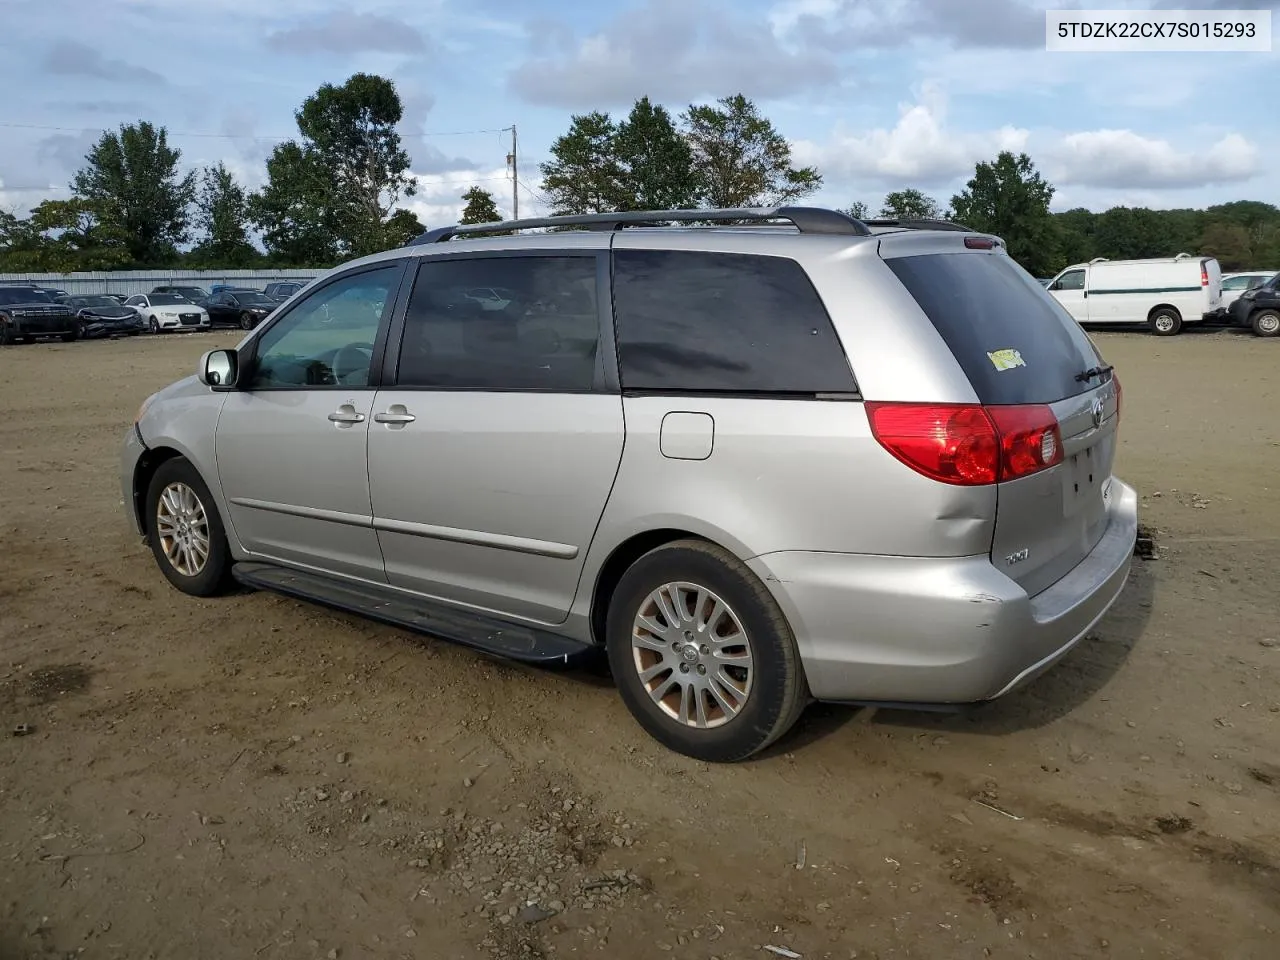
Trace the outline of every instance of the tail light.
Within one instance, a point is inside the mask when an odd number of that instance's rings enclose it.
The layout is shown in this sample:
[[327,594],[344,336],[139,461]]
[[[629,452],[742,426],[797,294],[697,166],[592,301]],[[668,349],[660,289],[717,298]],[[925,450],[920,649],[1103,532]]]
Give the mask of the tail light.
[[865,406],[873,435],[890,454],[919,473],[937,481],[962,486],[988,485],[1027,476],[1060,463],[1063,456],[1060,428],[1050,408],[1044,405],[995,406],[866,402]]
[[1203,288],[1209,286],[1209,279],[1207,271],[1207,267],[1203,262],[1201,265],[1201,284]]
[[1116,406],[1116,416],[1118,424],[1121,413],[1123,394],[1122,385],[1118,376],[1113,372],[1112,379],[1114,387]]

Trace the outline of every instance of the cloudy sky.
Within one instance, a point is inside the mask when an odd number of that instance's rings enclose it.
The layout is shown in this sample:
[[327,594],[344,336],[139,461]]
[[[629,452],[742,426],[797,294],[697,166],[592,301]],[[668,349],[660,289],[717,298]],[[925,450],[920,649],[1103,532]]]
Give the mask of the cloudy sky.
[[66,185],[101,129],[144,118],[167,126],[187,165],[225,161],[251,187],[261,183],[264,159],[278,140],[296,134],[292,111],[323,82],[341,82],[358,70],[394,78],[407,107],[402,128],[422,190],[410,205],[429,226],[455,220],[461,193],[474,183],[492,191],[509,213],[511,185],[504,168],[511,124],[519,126],[523,213],[539,212],[537,165],[573,113],[602,108],[620,115],[642,94],[677,111],[738,91],[754,98],[793,144],[798,159],[818,166],[826,178],[820,204],[877,203],[886,191],[911,185],[946,200],[971,176],[974,163],[1003,149],[1026,150],[1058,189],[1054,207],[1199,206],[1243,197],[1280,203],[1279,130],[1273,122],[1280,84],[1277,53],[1046,53],[1044,8],[1107,7],[1275,8],[1280,0],[1108,0],[1083,4],[1063,0],[378,0],[0,0],[5,40],[0,72],[0,208],[22,212],[46,197],[67,197]]

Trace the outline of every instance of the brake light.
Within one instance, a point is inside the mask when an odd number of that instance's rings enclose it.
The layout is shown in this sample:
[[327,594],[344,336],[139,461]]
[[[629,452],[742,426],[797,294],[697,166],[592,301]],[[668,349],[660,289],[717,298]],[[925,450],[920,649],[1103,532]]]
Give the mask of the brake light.
[[994,406],[866,402],[865,406],[873,435],[890,454],[919,473],[937,481],[962,486],[987,485],[1026,476],[1060,463],[1063,455],[1060,428],[1050,408],[1043,405]]
[[965,247],[971,249],[983,249],[988,250],[994,248],[995,243],[992,239],[983,237],[966,237],[964,240]]
[[1207,267],[1202,261],[1201,268],[1201,285],[1206,288],[1209,284],[1209,280],[1207,271]]

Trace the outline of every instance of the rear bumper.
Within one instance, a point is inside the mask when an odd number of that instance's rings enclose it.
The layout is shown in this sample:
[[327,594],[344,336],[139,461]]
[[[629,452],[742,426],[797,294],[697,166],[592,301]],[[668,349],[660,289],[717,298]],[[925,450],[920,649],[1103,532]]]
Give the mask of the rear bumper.
[[1103,616],[1121,592],[1129,571],[1137,528],[1137,494],[1114,477],[1110,483],[1107,530],[1089,555],[1059,581],[1033,597],[993,566],[988,557],[918,558],[799,552],[770,553],[747,562],[774,594],[794,630],[812,694],[822,700],[933,703],[967,703],[995,699],[1029,682],[1064,656]]

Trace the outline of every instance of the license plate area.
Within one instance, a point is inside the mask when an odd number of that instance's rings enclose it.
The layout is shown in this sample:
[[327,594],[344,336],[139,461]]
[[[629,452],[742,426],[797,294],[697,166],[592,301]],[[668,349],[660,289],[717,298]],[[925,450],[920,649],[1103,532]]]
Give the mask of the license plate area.
[[1100,501],[1102,485],[1106,479],[1102,457],[1091,447],[1070,456],[1063,464],[1063,495],[1062,499],[1065,517],[1074,517],[1087,510],[1089,506]]

